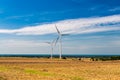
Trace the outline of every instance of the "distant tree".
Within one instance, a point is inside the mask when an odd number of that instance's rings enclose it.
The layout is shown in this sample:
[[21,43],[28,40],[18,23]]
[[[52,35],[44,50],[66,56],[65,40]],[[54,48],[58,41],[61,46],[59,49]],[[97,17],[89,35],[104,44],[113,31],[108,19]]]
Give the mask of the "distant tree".
[[81,60],[81,58],[78,58],[78,60]]
[[62,57],[62,59],[68,59],[66,57]]
[[120,60],[120,56],[111,56],[111,60]]
[[100,59],[96,58],[95,57],[95,61],[98,61]]
[[91,60],[94,61],[94,59],[95,58],[91,57]]

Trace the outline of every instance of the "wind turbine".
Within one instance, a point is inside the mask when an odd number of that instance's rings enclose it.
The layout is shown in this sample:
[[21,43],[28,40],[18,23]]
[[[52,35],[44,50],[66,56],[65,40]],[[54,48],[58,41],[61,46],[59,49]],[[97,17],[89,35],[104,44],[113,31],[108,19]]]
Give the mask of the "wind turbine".
[[51,60],[53,57],[53,52],[54,44],[55,40],[51,41],[53,42],[44,42],[50,45],[51,49]]
[[55,24],[56,31],[57,29],[58,37],[55,43],[56,44],[59,39],[59,49],[60,53],[59,57],[61,60],[62,56],[62,36],[66,36],[70,34],[62,34],[59,30]]

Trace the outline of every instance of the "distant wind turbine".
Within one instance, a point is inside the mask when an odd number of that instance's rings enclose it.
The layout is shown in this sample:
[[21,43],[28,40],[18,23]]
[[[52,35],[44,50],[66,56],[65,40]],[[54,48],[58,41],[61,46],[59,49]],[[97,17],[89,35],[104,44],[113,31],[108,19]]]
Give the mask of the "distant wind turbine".
[[56,39],[55,46],[59,39],[59,49],[60,53],[59,57],[61,60],[62,56],[62,36],[66,36],[70,34],[62,34],[59,30],[57,26],[55,24],[56,31],[57,29],[58,36],[57,41]]
[[55,40],[51,41],[53,42],[44,42],[50,45],[51,49],[51,60],[53,57],[53,52],[54,44]]

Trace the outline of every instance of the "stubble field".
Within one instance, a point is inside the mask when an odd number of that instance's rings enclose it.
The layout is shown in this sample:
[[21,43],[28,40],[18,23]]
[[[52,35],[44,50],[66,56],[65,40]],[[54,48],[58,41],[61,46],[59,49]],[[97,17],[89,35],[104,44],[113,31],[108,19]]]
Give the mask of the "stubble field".
[[52,59],[38,58],[11,58],[6,58],[2,57],[4,58],[0,58],[0,80],[120,80],[120,61],[80,61],[76,59],[72,59],[62,60],[56,59],[50,60]]

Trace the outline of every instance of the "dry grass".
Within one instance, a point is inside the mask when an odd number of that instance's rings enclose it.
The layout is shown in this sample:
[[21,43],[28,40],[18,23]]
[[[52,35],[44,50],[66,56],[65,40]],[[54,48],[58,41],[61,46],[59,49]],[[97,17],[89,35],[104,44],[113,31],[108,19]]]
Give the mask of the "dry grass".
[[73,59],[65,60],[54,59],[52,60],[48,59],[30,58],[0,58],[0,80],[120,80],[120,61],[106,61],[102,62],[98,61],[99,62],[86,61],[72,60]]

